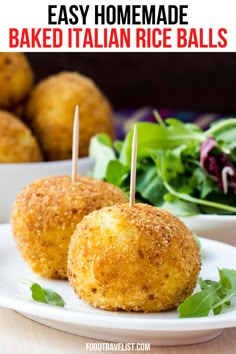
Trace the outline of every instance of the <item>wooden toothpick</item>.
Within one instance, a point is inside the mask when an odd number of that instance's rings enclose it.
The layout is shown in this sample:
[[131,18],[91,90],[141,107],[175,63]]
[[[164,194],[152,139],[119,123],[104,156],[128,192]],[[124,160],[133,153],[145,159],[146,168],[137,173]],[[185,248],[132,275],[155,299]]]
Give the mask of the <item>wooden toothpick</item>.
[[74,117],[73,132],[73,137],[72,156],[72,182],[73,184],[76,180],[78,173],[78,165],[79,147],[79,109],[78,105],[76,105]]
[[137,152],[137,130],[136,123],[134,126],[132,142],[132,146],[131,165],[130,186],[130,192],[129,203],[129,207],[133,207],[133,206],[135,202],[135,198],[136,182],[136,170]]

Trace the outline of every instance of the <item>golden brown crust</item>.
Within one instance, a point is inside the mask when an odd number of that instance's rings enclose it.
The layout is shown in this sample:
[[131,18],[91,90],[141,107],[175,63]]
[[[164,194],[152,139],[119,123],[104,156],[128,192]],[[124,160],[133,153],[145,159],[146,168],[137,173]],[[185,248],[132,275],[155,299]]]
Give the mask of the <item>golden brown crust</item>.
[[101,209],[85,217],[77,227],[72,237],[69,249],[68,260],[68,268],[69,280],[78,296],[94,306],[109,310],[141,311],[148,312],[167,310],[175,307],[191,294],[196,284],[197,277],[200,270],[200,257],[198,248],[192,234],[181,221],[165,210],[142,204],[136,204],[132,209],[126,204]]
[[26,57],[23,53],[5,52],[1,52],[0,55],[0,108],[11,109],[15,106],[22,102],[27,96],[33,85],[33,73],[30,65]]
[[92,211],[102,207],[112,205],[117,202],[126,202],[127,198],[120,189],[105,182],[88,177],[78,177],[76,183],[72,183],[70,176],[55,176],[36,181],[24,189],[17,198],[13,207],[11,222],[12,223],[13,233],[18,248],[24,258],[35,272],[47,278],[67,278],[67,257],[68,245],[72,234],[78,222],[80,222],[85,215]]
[[80,156],[87,156],[89,143],[92,136],[100,132],[108,133],[112,138],[114,134],[114,129],[112,121],[112,112],[110,104],[107,99],[94,83],[93,81],[86,77],[75,72],[61,72],[42,81],[34,88],[31,95],[26,108],[26,118],[38,137],[48,160],[71,159],[72,133],[73,121],[75,106],[79,104],[80,128]]
[[25,162],[35,162],[42,161],[42,154],[36,139],[32,134],[29,128],[21,121],[17,117],[10,113],[6,111],[0,111],[0,163]]

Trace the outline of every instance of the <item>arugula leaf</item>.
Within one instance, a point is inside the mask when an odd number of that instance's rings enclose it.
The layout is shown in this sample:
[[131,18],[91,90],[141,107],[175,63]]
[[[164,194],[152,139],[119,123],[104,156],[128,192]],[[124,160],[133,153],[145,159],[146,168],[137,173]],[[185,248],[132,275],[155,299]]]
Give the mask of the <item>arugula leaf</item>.
[[33,300],[40,302],[47,303],[44,291],[40,285],[36,283],[33,283],[30,288],[31,292],[32,292],[32,296]]
[[195,187],[199,192],[202,199],[206,198],[212,191],[218,191],[219,189],[216,181],[212,179],[209,178],[201,167],[196,167],[192,175],[189,179],[189,183],[193,188]]
[[218,269],[219,275],[219,281],[204,280],[199,277],[198,282],[202,290],[188,297],[183,303],[179,305],[177,309],[179,313],[179,318],[194,317],[201,317],[208,316],[211,311],[216,315],[218,315],[221,313],[225,306],[231,306],[231,300],[236,294],[236,270],[230,269]]
[[183,216],[181,217],[187,216],[191,216],[196,215],[200,213],[200,210],[196,204],[177,199],[175,200],[170,201],[172,202],[165,201],[161,206],[161,207],[166,209],[170,212],[176,216]]
[[119,187],[121,187],[123,182],[124,182],[129,175],[130,171],[130,169],[126,166],[123,165],[120,161],[116,160],[113,160],[108,163],[106,172],[105,179],[106,181],[115,185]]
[[118,140],[114,142],[114,147],[117,152],[120,153],[122,149],[123,143],[123,141]]
[[236,287],[236,271],[232,269],[223,269],[221,270],[219,269],[220,278],[221,282],[225,288],[232,288]]
[[50,289],[43,289],[45,294],[46,299],[48,304],[61,307],[64,307],[65,303],[61,296],[57,293]]
[[161,206],[163,203],[163,198],[167,191],[162,182],[159,175],[158,175],[156,167],[150,164],[144,164],[146,165],[142,165],[142,167],[137,170],[136,191],[141,195],[144,200],[146,200],[153,205],[157,206]]
[[203,290],[200,292],[196,293],[190,297],[189,297],[178,307],[179,317],[179,318],[200,317],[208,316],[209,313],[212,308],[214,303],[216,303],[217,299],[218,299],[217,294],[217,290],[219,289],[206,289],[208,290]]
[[236,147],[236,142],[235,138],[236,134],[236,129],[235,118],[229,118],[221,120],[212,123],[211,127],[204,133],[204,134],[209,137],[214,137],[217,141],[219,145],[223,148],[225,153],[230,153],[230,151]]
[[165,153],[163,152],[160,163],[161,169],[161,174],[164,186],[165,186],[168,191],[168,192],[172,194],[180,199],[193,203],[204,205],[217,209],[222,209],[226,210],[230,212],[236,213],[236,205],[235,207],[230,205],[220,203],[195,197],[185,193],[183,193],[173,188],[168,181],[168,174],[167,170],[168,166],[166,166],[166,164]]
[[[154,123],[144,122],[137,123],[137,129],[138,141],[137,154],[139,157],[143,157],[147,156],[147,149],[161,149],[165,150],[168,149],[172,149],[190,140],[194,141],[195,140],[200,143],[204,141],[204,137],[201,132],[196,131],[189,126],[175,119],[167,119],[166,122],[170,125],[162,125]],[[126,165],[130,165],[131,158],[132,144],[132,139],[133,133],[131,129],[126,136],[122,148],[119,158],[122,163]]]
[[52,290],[50,289],[46,289],[42,288],[39,284],[35,283],[30,283],[32,284],[30,288],[32,293],[32,299],[38,302],[40,302],[56,306],[63,307],[64,307],[65,303],[61,296]]
[[109,136],[103,133],[97,135],[92,138],[90,143],[89,150],[89,154],[90,156],[95,158],[95,165],[93,171],[93,176],[98,179],[103,179],[106,173],[107,168],[108,164],[111,160],[116,160],[116,158],[115,153],[113,149],[111,140]]

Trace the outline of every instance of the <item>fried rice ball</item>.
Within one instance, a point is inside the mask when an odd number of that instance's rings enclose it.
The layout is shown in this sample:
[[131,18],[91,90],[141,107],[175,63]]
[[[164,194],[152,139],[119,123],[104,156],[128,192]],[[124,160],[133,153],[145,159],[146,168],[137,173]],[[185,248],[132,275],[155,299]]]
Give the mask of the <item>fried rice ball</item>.
[[108,100],[94,83],[93,81],[86,77],[75,72],[61,72],[42,81],[33,89],[31,96],[27,104],[25,116],[37,136],[48,160],[57,160],[70,159],[72,154],[72,131],[75,106],[79,105],[80,129],[80,148],[79,153],[80,157],[88,155],[88,149],[91,137],[100,132],[106,133],[113,138],[114,132],[111,107]]
[[0,111],[0,163],[6,163],[29,162],[35,162],[42,161],[42,154],[37,141],[28,127],[20,120],[12,114],[6,111]]
[[22,53],[6,52],[0,52],[0,108],[11,110],[11,109],[25,100],[29,93],[33,85],[33,72],[31,67],[26,56]]
[[115,311],[120,310],[131,311],[154,312],[175,308],[191,294],[195,286],[200,269],[200,258],[198,246],[191,233],[181,221],[165,210],[145,204],[137,204],[131,208],[126,204],[119,204],[96,211],[85,217],[77,227],[71,239],[68,256],[68,274],[70,283],[78,297],[98,308]]
[[14,237],[18,248],[21,254],[33,271],[46,278],[54,278],[63,279],[67,278],[67,257],[69,241],[77,224],[81,221],[84,216],[93,211],[102,207],[112,205],[115,203],[126,202],[127,198],[119,188],[105,182],[89,177],[78,177],[76,182],[72,183],[70,176],[54,176],[35,181],[24,189],[18,196],[13,206],[11,221]]

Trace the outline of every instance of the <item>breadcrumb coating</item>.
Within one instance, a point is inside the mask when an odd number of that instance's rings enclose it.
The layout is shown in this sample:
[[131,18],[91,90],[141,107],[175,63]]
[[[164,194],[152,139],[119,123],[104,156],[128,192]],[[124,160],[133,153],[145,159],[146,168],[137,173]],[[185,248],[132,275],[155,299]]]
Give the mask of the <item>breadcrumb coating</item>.
[[33,72],[31,67],[27,58],[23,53],[15,52],[0,52],[0,108],[6,109],[10,110],[20,103],[25,100],[31,89],[33,85]]
[[43,157],[37,141],[28,127],[14,115],[6,111],[0,111],[0,163],[32,162],[42,161]]
[[96,211],[85,217],[77,227],[71,239],[68,256],[68,274],[70,283],[79,297],[95,307],[114,311],[118,310],[152,312],[161,311],[175,308],[189,296],[195,287],[201,264],[199,250],[190,230],[178,219],[165,210],[144,204],[136,204],[132,208],[125,204],[119,204]]
[[109,206],[115,203],[126,202],[127,198],[120,189],[108,183],[91,178],[82,176],[78,177],[76,182],[72,183],[70,176],[55,176],[35,181],[35,182],[24,188],[17,198],[13,207],[11,221],[14,236],[18,249],[33,271],[47,278],[67,278],[67,257],[69,241],[77,224],[82,220],[85,215],[104,206]]
[[114,137],[114,131],[111,106],[108,100],[92,80],[76,72],[61,72],[42,81],[33,89],[26,108],[26,118],[37,136],[48,160],[57,160],[70,159],[72,154],[72,135],[73,121],[75,106],[79,105],[80,129],[80,148],[79,153],[80,157],[88,155],[88,149],[91,137],[98,133],[102,132]]

